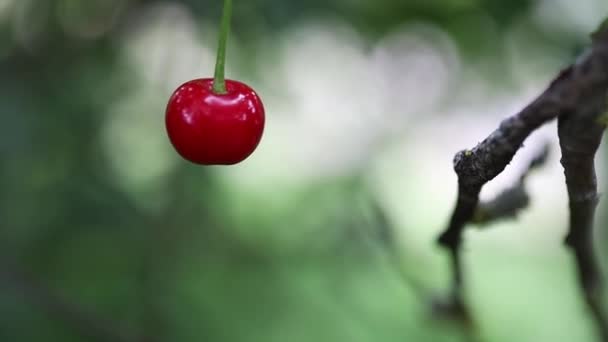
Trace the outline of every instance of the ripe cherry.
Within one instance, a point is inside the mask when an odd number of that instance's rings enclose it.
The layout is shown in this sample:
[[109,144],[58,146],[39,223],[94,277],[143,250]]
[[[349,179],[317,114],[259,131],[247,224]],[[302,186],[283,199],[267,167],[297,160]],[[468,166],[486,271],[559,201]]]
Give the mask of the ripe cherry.
[[169,100],[166,110],[165,122],[169,138],[174,147],[182,157],[194,163],[207,165],[218,164],[228,165],[240,162],[247,158],[255,149],[260,141],[263,132],[265,119],[263,104],[255,91],[243,83],[231,80],[225,80],[225,93],[218,93],[213,90],[214,79],[209,78],[188,81],[177,88]]
[[244,160],[254,151],[260,141],[264,129],[265,115],[262,103],[255,91],[241,82],[225,79],[224,74],[225,64],[226,44],[229,33],[230,19],[232,8],[232,0],[224,0],[214,78],[194,79],[183,84],[176,89],[169,100],[166,110],[165,120],[168,136],[174,147],[181,156],[194,163],[206,165],[218,164],[227,165],[235,164]]

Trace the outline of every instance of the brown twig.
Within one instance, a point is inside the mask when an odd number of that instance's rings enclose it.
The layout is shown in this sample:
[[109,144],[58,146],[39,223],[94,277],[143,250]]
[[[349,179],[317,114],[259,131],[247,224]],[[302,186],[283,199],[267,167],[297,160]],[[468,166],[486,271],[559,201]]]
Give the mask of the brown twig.
[[[608,319],[602,310],[601,299],[601,274],[593,245],[593,225],[595,210],[598,203],[597,185],[594,162],[594,158],[601,141],[605,126],[596,120],[598,113],[592,111],[573,116],[560,117],[558,121],[558,130],[562,155],[561,162],[564,168],[569,197],[570,218],[569,231],[565,243],[573,250],[576,261],[580,285],[587,303],[589,307],[603,341],[608,341]],[[600,103],[589,108],[606,108],[606,96],[600,96],[596,98]]]
[[526,180],[529,174],[534,170],[544,165],[549,155],[550,146],[547,142],[543,148],[529,163],[520,176],[518,181],[512,186],[505,189],[494,198],[488,201],[480,202],[472,219],[471,223],[479,225],[486,225],[499,220],[516,218],[519,212],[528,207],[530,201],[530,197],[526,188]]
[[[439,237],[438,243],[449,250],[452,263],[452,280],[451,309],[462,319],[470,323],[470,314],[466,307],[463,292],[463,276],[461,258],[462,233],[466,224],[474,222],[480,206],[479,195],[482,187],[505,169],[530,133],[548,121],[559,118],[559,136],[570,199],[570,232],[567,241],[572,248],[576,258],[580,281],[588,304],[603,338],[603,342],[608,342],[607,321],[599,303],[599,273],[592,246],[591,234],[595,207],[597,202],[597,193],[593,160],[605,126],[598,121],[600,115],[606,111],[606,97],[608,93],[608,25],[603,25],[593,36],[592,48],[574,64],[563,70],[542,94],[518,113],[504,120],[497,129],[473,149],[458,152],[454,159],[454,168],[458,178],[458,195],[455,208],[447,228]],[[511,205],[510,210],[499,210],[497,217],[505,217],[521,209]]]
[[[546,144],[529,163],[520,176],[516,184],[504,190],[494,198],[488,201],[479,203],[470,222],[479,225],[487,225],[498,220],[513,218],[522,210],[528,206],[530,201],[528,193],[526,189],[526,180],[529,174],[534,170],[545,164],[549,154],[549,144]],[[460,321],[468,331],[475,331],[473,320],[465,301],[463,292],[464,286],[464,281],[463,268],[461,258],[460,249],[450,249],[451,268],[453,273],[451,286],[449,296],[445,299],[435,302],[433,306],[435,316]]]

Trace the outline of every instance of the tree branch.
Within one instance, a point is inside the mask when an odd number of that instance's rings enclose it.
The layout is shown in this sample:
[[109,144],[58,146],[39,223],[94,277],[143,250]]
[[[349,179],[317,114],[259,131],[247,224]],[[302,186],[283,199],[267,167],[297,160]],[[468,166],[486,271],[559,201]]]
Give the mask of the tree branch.
[[577,266],[579,281],[586,302],[589,307],[603,341],[608,341],[608,319],[603,311],[601,303],[601,277],[593,243],[593,225],[595,210],[598,203],[597,184],[594,162],[594,158],[604,132],[605,126],[596,120],[606,107],[606,96],[597,97],[598,103],[588,105],[589,112],[580,112],[575,116],[560,117],[558,121],[558,130],[562,155],[561,162],[564,168],[569,197],[570,219],[569,232],[566,239],[566,244],[573,250]]
[[[517,183],[511,187],[504,190],[494,198],[486,202],[479,203],[475,212],[471,219],[471,223],[481,225],[486,225],[501,219],[513,218],[522,210],[528,206],[530,199],[525,187],[525,182],[529,174],[534,170],[543,166],[547,159],[549,154],[550,145],[547,143],[528,164],[528,165],[522,172]],[[435,302],[432,309],[437,317],[444,317],[458,320],[462,322],[465,326],[469,328],[473,325],[472,318],[465,304],[463,296],[463,274],[460,249],[450,249],[451,264],[451,268],[453,272],[453,277],[449,296],[446,300]]]
[[[577,62],[562,71],[542,94],[518,113],[502,121],[499,127],[485,139],[472,149],[458,152],[454,158],[454,169],[458,177],[458,193],[456,205],[446,230],[439,236],[438,243],[449,250],[452,263],[452,276],[451,311],[470,322],[470,314],[465,305],[463,290],[463,276],[460,252],[463,231],[466,224],[479,220],[479,208],[494,211],[486,221],[513,215],[528,201],[527,195],[516,188],[499,195],[493,202],[479,204],[479,195],[482,187],[505,169],[530,133],[551,119],[560,118],[560,142],[570,197],[571,221],[568,242],[575,252],[581,282],[590,308],[603,335],[603,341],[608,341],[606,330],[606,316],[600,311],[597,295],[599,284],[599,274],[591,245],[591,231],[595,206],[597,199],[593,159],[603,132],[603,125],[598,122],[599,115],[606,111],[606,97],[608,93],[608,25],[603,25],[592,36],[592,48],[580,57]],[[517,199],[508,203],[511,198]]]

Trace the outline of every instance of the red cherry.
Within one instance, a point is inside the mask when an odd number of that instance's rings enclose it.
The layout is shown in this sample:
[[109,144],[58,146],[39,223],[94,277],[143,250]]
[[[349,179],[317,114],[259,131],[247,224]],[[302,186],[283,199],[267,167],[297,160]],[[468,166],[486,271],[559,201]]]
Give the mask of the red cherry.
[[169,100],[166,110],[165,122],[168,135],[171,142],[178,153],[184,158],[194,163],[206,165],[218,164],[227,165],[235,164],[244,160],[254,151],[260,141],[264,129],[265,117],[263,105],[258,95],[249,86],[237,81],[225,80],[226,93],[220,94],[212,92],[213,78],[190,80],[177,88]]

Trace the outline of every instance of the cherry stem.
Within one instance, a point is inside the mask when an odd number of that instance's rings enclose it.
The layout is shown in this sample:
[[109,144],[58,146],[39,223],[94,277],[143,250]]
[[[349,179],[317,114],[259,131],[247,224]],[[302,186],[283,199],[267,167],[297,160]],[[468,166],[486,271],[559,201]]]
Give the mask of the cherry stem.
[[222,16],[220,26],[219,38],[213,85],[212,89],[214,93],[221,94],[227,93],[225,81],[225,71],[226,49],[227,41],[230,29],[230,22],[232,10],[232,0],[224,0]]

